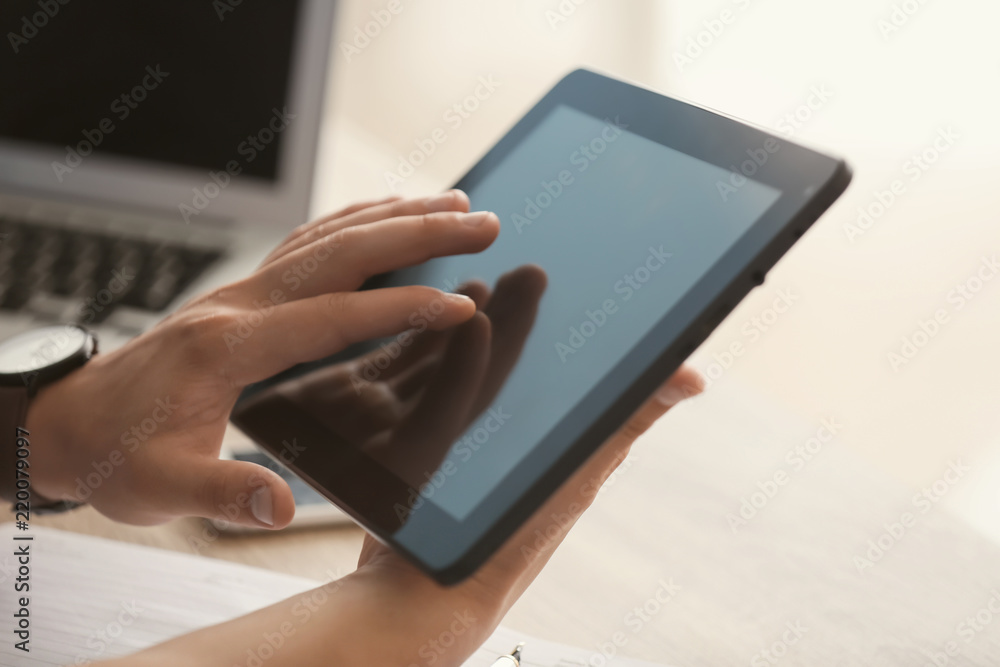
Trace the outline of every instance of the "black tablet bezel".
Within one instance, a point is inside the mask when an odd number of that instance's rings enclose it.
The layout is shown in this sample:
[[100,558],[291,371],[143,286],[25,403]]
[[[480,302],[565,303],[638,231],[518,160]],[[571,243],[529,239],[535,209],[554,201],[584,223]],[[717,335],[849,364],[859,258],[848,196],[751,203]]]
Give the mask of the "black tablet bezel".
[[[431,502],[420,502],[401,519],[400,506],[410,508],[416,491],[346,443],[331,442],[327,430],[291,403],[263,412],[252,410],[252,390],[244,395],[232,420],[269,453],[279,457],[282,440],[295,433],[302,451],[294,461],[281,461],[378,537],[444,585],[459,582],[483,564],[510,536],[587,459],[708,336],[847,187],[852,177],[846,163],[714,112],[585,70],[576,70],[563,79],[454,186],[467,191],[502,161],[557,105],[566,105],[597,118],[624,124],[628,131],[739,174],[751,151],[767,150],[767,163],[753,171],[752,179],[782,191],[781,197],[613,369],[539,444],[515,467],[463,521],[457,521]],[[605,406],[608,393],[618,397]]]

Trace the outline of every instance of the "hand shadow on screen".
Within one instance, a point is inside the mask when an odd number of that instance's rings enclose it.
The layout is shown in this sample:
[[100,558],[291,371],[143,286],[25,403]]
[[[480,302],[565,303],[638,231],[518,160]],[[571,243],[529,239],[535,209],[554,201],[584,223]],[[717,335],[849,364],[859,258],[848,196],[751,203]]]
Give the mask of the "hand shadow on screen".
[[478,306],[476,315],[468,322],[440,333],[428,330],[399,337],[365,355],[325,367],[276,386],[254,400],[257,405],[267,401],[266,393],[289,401],[346,443],[369,456],[417,492],[430,481],[455,442],[493,402],[516,363],[536,319],[539,303],[547,285],[547,276],[539,266],[525,265],[500,276],[493,291],[481,282],[468,283],[459,290],[473,298]]

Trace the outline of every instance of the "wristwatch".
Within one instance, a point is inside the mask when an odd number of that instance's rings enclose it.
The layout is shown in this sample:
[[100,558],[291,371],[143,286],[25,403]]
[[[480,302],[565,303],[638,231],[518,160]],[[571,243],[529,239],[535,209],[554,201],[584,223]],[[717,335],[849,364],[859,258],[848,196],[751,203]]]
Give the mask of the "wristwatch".
[[[24,468],[28,476],[15,475],[16,461],[25,456],[18,453],[18,441],[30,443],[30,436],[23,431],[30,402],[41,388],[62,378],[83,365],[97,352],[97,339],[93,333],[77,325],[65,325],[40,328],[20,334],[0,344],[0,497],[11,502],[23,502],[26,498],[25,491],[30,489],[30,444],[26,448],[29,467]],[[30,508],[35,513],[42,514],[66,511],[81,504],[70,501],[51,501],[30,490]]]

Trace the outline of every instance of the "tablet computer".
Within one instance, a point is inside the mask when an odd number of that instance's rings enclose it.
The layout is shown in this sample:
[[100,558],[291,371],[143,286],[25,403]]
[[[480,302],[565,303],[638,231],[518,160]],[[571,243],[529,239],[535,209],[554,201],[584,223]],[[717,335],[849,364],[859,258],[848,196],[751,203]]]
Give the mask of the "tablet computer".
[[359,345],[319,362],[304,364],[244,391],[232,420],[265,451],[279,457],[293,441],[297,455],[280,460],[369,531],[442,583],[456,583],[475,571],[680,365],[848,186],[851,170],[841,161],[715,112],[582,69],[565,77],[455,185],[468,194],[473,210],[493,210],[502,221],[498,239],[483,253],[442,258],[374,279],[367,287],[418,284],[453,290],[468,282],[492,291],[483,309],[493,329],[488,339],[467,328],[436,334],[424,330],[434,311],[414,315],[412,332]]

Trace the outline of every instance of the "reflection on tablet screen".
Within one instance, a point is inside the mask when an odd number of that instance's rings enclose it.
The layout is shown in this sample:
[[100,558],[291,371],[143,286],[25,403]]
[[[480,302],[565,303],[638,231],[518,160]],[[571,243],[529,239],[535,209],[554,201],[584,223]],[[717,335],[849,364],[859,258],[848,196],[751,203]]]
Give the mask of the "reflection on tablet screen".
[[556,106],[503,160],[467,190],[474,210],[493,210],[501,219],[501,234],[494,244],[482,254],[442,258],[392,275],[379,286],[423,284],[448,290],[467,289],[485,301],[476,320],[449,332],[422,332],[434,310],[413,315],[414,330],[343,358],[269,390],[293,401],[338,439],[363,452],[456,520],[464,519],[603,378],[782,195],[778,190],[749,179],[733,192],[720,193],[719,182],[730,183],[731,172],[629,132],[626,119],[598,119],[566,106]]

